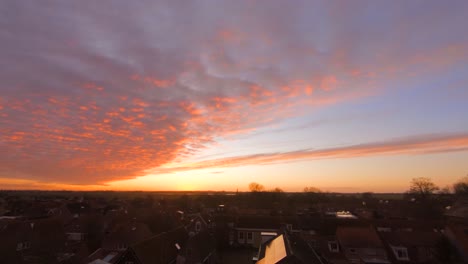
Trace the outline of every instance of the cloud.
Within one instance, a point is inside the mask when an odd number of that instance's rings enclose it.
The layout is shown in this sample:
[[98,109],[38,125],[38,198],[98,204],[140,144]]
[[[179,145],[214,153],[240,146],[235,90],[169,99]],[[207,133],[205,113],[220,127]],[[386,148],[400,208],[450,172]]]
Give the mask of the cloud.
[[[356,7],[350,9],[340,6],[299,1],[295,4],[273,1],[267,5],[254,2],[220,2],[140,1],[136,3],[126,1],[71,3],[6,1],[0,8],[0,58],[0,177],[72,184],[97,184],[144,175],[148,170],[183,160],[214,144],[217,139],[251,131],[318,107],[361,98],[377,93],[380,85],[390,76],[401,74],[405,78],[409,69],[424,64],[426,71],[455,65],[467,57],[466,46],[455,28],[448,34],[445,26],[458,25],[454,14],[447,20],[432,22],[437,28],[413,23],[403,29],[393,27],[396,21],[412,19],[414,14],[408,14],[392,5],[391,9],[397,14],[372,24],[367,23],[374,12]],[[442,5],[431,7],[438,12],[461,12],[461,7]],[[426,37],[448,40],[422,47]],[[420,16],[424,22],[433,17],[421,11]],[[420,30],[421,35],[409,35],[401,32]],[[378,30],[386,30],[387,35],[382,39]],[[348,23],[334,22],[336,18],[342,19]]]
[[174,164],[168,167],[159,168],[152,171],[150,173],[158,174],[182,171],[212,168],[220,168],[253,165],[263,165],[290,162],[302,160],[330,159],[343,158],[351,158],[375,156],[390,155],[407,155],[437,153],[464,151],[468,151],[468,133],[455,134],[421,135],[378,142],[374,142],[333,148],[317,149],[305,149],[287,152],[260,153],[256,154],[223,158],[207,160],[185,164]]

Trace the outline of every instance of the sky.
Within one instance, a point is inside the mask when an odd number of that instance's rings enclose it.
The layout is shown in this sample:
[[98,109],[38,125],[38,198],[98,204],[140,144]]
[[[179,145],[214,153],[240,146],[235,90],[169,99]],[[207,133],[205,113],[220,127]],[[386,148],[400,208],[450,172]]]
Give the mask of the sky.
[[286,191],[299,191],[308,186],[334,192],[406,192],[413,177],[428,177],[441,187],[448,186],[468,174],[468,15],[468,1],[258,1],[182,0],[100,1],[27,1],[3,0],[0,10],[0,189],[89,190],[187,190],[246,191],[250,182],[262,183],[268,189],[279,187]]

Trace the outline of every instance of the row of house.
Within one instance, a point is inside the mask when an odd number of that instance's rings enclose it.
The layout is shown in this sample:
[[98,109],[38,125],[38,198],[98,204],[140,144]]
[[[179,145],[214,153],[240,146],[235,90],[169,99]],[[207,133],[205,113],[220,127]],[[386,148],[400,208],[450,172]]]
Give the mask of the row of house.
[[211,264],[216,262],[216,242],[214,237],[209,230],[209,226],[200,214],[194,214],[185,217],[182,225],[172,230],[148,237],[138,241],[130,240],[120,237],[119,241],[124,241],[128,244],[116,247],[103,243],[103,248],[98,249],[87,258],[86,262],[92,264],[157,264],[174,263],[181,264],[202,263]]
[[[358,263],[375,264],[398,263],[445,263],[453,257],[450,252],[443,251],[452,247],[457,250],[461,260],[468,261],[466,257],[468,236],[468,223],[465,218],[456,219],[450,218],[444,220],[386,219],[360,219],[349,212],[335,212],[335,217],[329,217],[334,214],[325,213],[326,217],[322,217],[300,214],[293,216],[249,215],[214,215],[212,219],[215,233],[227,233],[227,236],[216,236],[226,238],[228,246],[235,247],[269,248],[272,253],[271,247],[275,248],[279,245],[285,245],[284,256],[295,261],[282,263],[313,263],[305,261],[301,262],[285,253],[294,252],[288,241],[294,238],[294,245],[306,243],[313,259],[318,259],[324,263]],[[260,261],[257,263],[270,263],[266,260],[261,261],[262,257],[259,253],[254,259]]]

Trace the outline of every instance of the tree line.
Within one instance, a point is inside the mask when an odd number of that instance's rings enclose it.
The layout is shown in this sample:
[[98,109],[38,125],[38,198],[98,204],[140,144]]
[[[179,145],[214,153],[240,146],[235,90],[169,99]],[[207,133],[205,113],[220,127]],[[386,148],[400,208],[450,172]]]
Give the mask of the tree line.
[[[468,195],[468,175],[454,183],[452,187],[445,187],[441,188],[436,185],[430,178],[426,177],[421,177],[413,178],[410,183],[410,187],[407,193],[416,195],[422,198],[427,198],[433,194],[446,194],[453,193],[457,195]],[[277,187],[267,190],[265,186],[259,183],[255,182],[251,182],[248,187],[251,192],[263,192],[267,191],[272,192],[284,192],[281,188]],[[310,193],[319,193],[322,191],[315,187],[307,186],[309,187],[304,187],[303,192]]]

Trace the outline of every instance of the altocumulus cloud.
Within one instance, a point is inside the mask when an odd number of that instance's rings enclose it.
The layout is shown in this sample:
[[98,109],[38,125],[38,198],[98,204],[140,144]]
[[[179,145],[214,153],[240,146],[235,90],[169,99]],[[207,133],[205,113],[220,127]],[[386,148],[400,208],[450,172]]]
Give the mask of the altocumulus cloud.
[[[298,111],[354,99],[380,92],[378,84],[397,74],[406,75],[421,74],[416,68],[424,63],[426,71],[458,63],[467,53],[464,45],[456,40],[432,45],[400,45],[404,43],[424,43],[425,34],[438,34],[437,30],[410,23],[413,15],[393,5],[382,8],[400,14],[373,24],[366,20],[374,14],[357,3],[350,6],[311,3],[307,1],[270,1],[267,5],[249,1],[90,1],[68,2],[44,1],[3,1],[0,10],[0,177],[78,184],[101,183],[143,175],[146,171],[195,154],[201,149],[208,147],[218,138],[245,132],[302,113]],[[420,21],[430,22],[450,12],[462,12],[454,6],[428,4],[428,8],[438,12],[417,14]],[[441,28],[455,24],[452,20],[440,20]],[[420,31],[420,39],[407,32]],[[372,34],[383,30],[388,33],[384,36]]]

